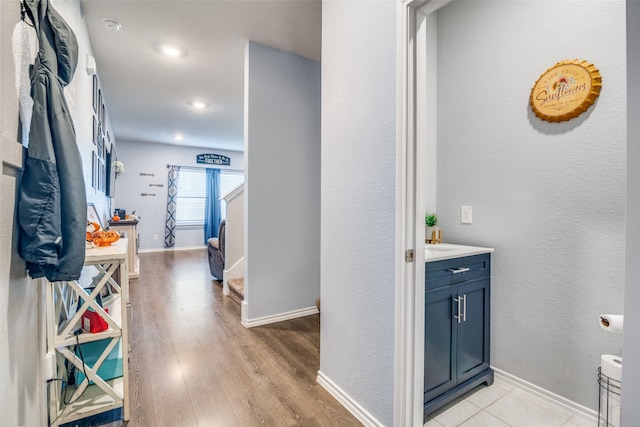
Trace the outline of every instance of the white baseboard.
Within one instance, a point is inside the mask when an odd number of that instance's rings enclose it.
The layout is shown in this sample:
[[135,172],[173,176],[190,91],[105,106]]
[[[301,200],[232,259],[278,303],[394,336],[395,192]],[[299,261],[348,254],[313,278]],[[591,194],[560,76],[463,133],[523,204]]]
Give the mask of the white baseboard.
[[248,306],[246,302],[247,301],[242,301],[241,306],[241,324],[246,327],[248,328],[250,326],[247,326],[247,314]]
[[492,367],[494,371],[496,379],[502,380],[516,388],[527,392],[549,403],[560,407],[596,425],[598,420],[598,415],[597,411],[588,408],[545,389],[513,375],[499,369]]
[[320,371],[318,371],[317,382],[325,389],[362,423],[368,427],[383,427],[383,424],[377,420],[374,416],[369,413],[345,392]]
[[174,251],[193,250],[197,250],[206,249],[206,246],[192,246],[190,247],[181,247],[163,248],[141,249],[138,250],[138,253],[150,253],[159,252]]
[[[253,319],[246,319],[244,314],[242,323],[245,327],[249,328],[288,320],[296,318],[303,317],[319,313],[319,312],[316,306],[314,306],[305,308],[291,311],[257,318]],[[243,301],[243,308],[245,304]]]

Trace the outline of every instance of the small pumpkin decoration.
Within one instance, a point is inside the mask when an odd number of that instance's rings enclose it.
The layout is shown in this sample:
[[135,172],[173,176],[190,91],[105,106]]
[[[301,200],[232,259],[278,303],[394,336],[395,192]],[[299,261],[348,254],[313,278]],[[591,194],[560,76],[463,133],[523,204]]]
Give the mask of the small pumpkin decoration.
[[100,230],[101,228],[100,224],[96,222],[92,222],[88,221],[87,223],[86,232],[86,241],[90,242],[93,241],[93,233]]

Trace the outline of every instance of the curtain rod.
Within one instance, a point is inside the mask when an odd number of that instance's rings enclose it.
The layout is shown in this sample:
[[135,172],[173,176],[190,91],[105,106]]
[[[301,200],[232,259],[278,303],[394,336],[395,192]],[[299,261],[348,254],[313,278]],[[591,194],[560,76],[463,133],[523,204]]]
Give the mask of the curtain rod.
[[198,170],[205,169],[218,169],[226,171],[237,172],[243,172],[245,171],[239,169],[223,168],[203,167],[193,166],[189,166],[175,165],[167,164],[166,167],[168,168],[172,166],[177,166],[181,168],[182,169],[194,169]]

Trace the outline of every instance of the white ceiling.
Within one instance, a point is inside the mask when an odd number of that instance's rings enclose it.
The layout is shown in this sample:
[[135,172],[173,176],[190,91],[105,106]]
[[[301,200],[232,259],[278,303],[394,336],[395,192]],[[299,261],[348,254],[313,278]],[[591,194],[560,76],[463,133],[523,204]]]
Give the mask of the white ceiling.
[[[176,144],[217,149],[243,150],[244,50],[248,40],[317,60],[321,54],[321,0],[254,1],[232,0],[81,0],[82,7],[109,116],[117,142],[136,141]],[[164,42],[179,45],[188,52],[183,58],[172,58],[161,55],[156,48]],[[109,31],[102,23],[105,18],[117,20],[122,26],[118,32]],[[210,105],[203,110],[195,110],[188,102],[199,99]],[[185,141],[176,142],[172,136],[178,133],[185,135]]]

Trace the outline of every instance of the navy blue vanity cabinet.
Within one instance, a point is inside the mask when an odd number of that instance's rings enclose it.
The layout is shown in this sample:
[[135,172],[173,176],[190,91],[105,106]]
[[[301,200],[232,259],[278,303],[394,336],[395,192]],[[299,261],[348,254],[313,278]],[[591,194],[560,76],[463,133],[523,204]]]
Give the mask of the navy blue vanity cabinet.
[[490,300],[490,253],[426,263],[425,280],[425,292],[424,397],[424,417],[456,398],[482,383],[493,384],[493,370],[489,368]]

